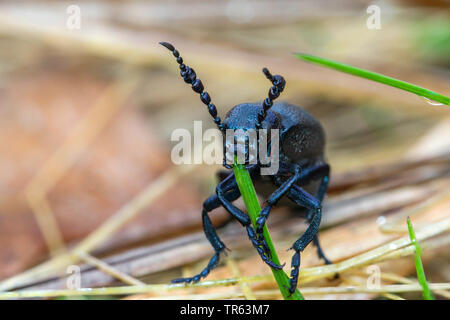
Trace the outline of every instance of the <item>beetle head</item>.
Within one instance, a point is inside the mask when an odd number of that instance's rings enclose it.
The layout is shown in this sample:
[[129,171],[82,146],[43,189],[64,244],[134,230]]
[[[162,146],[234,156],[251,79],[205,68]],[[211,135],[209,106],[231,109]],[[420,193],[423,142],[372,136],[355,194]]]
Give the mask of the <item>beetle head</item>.
[[[241,129],[245,131],[252,129],[257,130],[258,114],[263,110],[262,103],[243,103],[235,106],[228,112],[224,121],[227,129],[231,129],[236,130]],[[261,123],[261,129],[267,129],[267,130],[280,128],[280,119],[279,114],[269,109],[265,118]]]
[[257,163],[261,133],[260,129],[267,130],[267,144],[270,145],[270,134],[272,129],[280,129],[280,118],[279,114],[269,109],[266,113],[264,120],[260,124],[258,128],[258,115],[262,112],[263,108],[261,103],[244,103],[233,107],[227,114],[224,123],[227,129],[224,138],[224,163],[232,164],[236,155],[240,163],[247,165]]
[[[191,85],[193,91],[200,95],[200,99],[208,108],[208,110],[214,122],[223,133],[228,129],[237,130],[241,129],[240,132],[241,138],[237,137],[239,141],[232,140],[231,142],[225,138],[224,143],[224,151],[226,147],[235,146],[233,150],[237,150],[238,158],[240,154],[245,154],[245,162],[247,163],[255,160],[255,153],[250,152],[252,147],[260,150],[260,138],[263,133],[259,129],[267,129],[267,142],[269,145],[271,129],[279,129],[280,125],[280,119],[278,114],[270,110],[274,100],[278,98],[283,91],[286,83],[283,77],[279,75],[272,75],[266,67],[262,69],[265,76],[272,84],[268,92],[267,98],[260,104],[241,104],[236,106],[228,113],[224,123],[219,116],[215,105],[211,102],[211,98],[208,92],[204,91],[203,83],[198,79],[195,71],[184,63],[183,59],[173,45],[167,42],[160,42],[161,45],[171,51],[176,60],[179,65],[181,75],[186,83]],[[224,164],[228,168],[232,167],[228,164],[234,162],[234,154],[228,154],[224,152]],[[248,136],[244,138],[245,143],[242,143],[242,137],[246,133],[250,134],[251,130],[256,136],[255,140]],[[229,157],[231,157],[231,161],[226,161]]]

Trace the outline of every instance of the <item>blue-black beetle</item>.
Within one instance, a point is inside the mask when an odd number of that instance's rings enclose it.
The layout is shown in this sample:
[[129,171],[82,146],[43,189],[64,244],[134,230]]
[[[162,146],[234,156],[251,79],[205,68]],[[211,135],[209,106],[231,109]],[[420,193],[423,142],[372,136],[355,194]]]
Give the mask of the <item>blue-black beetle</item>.
[[[268,96],[262,103],[246,103],[235,106],[228,112],[224,122],[218,117],[215,105],[211,103],[210,95],[205,91],[201,80],[197,78],[195,71],[184,63],[178,51],[168,42],[159,42],[173,53],[179,65],[181,75],[186,83],[190,84],[193,90],[200,95],[201,101],[205,104],[219,129],[223,132],[228,128],[245,130],[254,129],[279,129],[279,169],[275,175],[261,176],[261,164],[258,162],[247,167],[255,184],[256,190],[266,196],[265,204],[258,217],[256,231],[252,226],[249,216],[231,203],[241,196],[233,173],[227,172],[227,176],[219,184],[216,189],[216,194],[211,196],[203,203],[202,218],[205,235],[216,252],[203,271],[193,277],[176,279],[172,282],[196,282],[208,275],[211,270],[217,266],[220,254],[227,249],[217,234],[207,213],[222,206],[246,228],[249,238],[264,262],[273,268],[279,269],[283,267],[272,262],[263,235],[263,227],[273,206],[284,196],[293,204],[307,209],[308,228],[304,233],[291,247],[295,252],[291,262],[291,276],[289,290],[292,294],[296,290],[300,263],[300,254],[311,241],[316,245],[318,254],[327,264],[331,263],[325,256],[319,244],[318,231],[322,214],[321,204],[328,187],[330,168],[324,158],[325,135],[322,126],[315,118],[302,108],[286,103],[272,103],[285,88],[285,79],[279,75],[273,75],[264,67],[263,72],[272,83]],[[229,168],[224,159],[224,167]]]

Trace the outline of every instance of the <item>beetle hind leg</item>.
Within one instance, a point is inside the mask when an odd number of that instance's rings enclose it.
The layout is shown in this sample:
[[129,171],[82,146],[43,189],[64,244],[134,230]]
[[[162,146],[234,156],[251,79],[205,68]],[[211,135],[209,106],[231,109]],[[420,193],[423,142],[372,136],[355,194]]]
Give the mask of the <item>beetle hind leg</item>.
[[[317,193],[317,197],[321,204],[322,203],[328,188],[329,178],[329,167],[326,167],[326,173],[323,177],[319,186],[318,192]],[[314,237],[313,242],[314,246],[315,245],[317,250],[317,254],[320,259],[324,260],[325,264],[332,264],[331,260],[328,259],[322,249],[319,241],[319,237],[318,234]]]
[[328,259],[322,249],[320,244],[318,235],[316,235],[313,240],[313,244],[315,245],[317,250],[317,254],[320,259],[324,260],[325,264],[332,264],[331,260]]

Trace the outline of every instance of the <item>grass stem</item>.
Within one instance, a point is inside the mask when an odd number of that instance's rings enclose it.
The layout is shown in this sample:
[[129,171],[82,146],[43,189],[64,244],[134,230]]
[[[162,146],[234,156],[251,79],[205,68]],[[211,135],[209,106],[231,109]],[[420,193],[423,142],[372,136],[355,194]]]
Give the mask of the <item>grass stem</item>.
[[417,275],[418,280],[423,289],[423,296],[425,300],[434,300],[434,297],[429,288],[425,275],[422,262],[421,257],[422,250],[416,238],[415,233],[410,219],[408,216],[407,221],[409,234],[411,241],[415,248],[415,252],[414,257],[415,264]]
[[[240,164],[234,164],[233,169],[237,183],[251,220],[254,227],[256,228],[256,220],[261,210],[251,178],[247,170]],[[291,296],[288,290],[289,284],[289,276],[282,270],[278,270],[272,269],[272,272],[282,295],[285,300],[305,300],[299,290],[296,290]],[[268,227],[264,225],[263,234],[271,254],[271,259],[275,264],[280,264],[279,259],[267,228]]]
[[431,105],[434,101],[446,105],[450,105],[450,98],[446,96],[410,83],[390,77],[346,64],[308,54],[296,53],[296,57],[305,61],[317,64],[333,69],[350,74],[388,85],[394,87],[413,93],[419,96],[424,97],[430,100]]

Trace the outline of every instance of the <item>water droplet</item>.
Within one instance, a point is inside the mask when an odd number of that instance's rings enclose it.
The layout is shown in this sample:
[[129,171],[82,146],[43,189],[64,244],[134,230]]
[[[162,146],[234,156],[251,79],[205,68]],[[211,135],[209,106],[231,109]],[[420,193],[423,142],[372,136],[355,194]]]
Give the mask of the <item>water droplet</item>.
[[386,223],[386,217],[384,216],[379,216],[376,220],[376,222],[378,225],[382,225]]
[[438,102],[437,102],[433,100],[421,96],[421,98],[427,102],[429,104],[435,106],[440,106],[445,104]]

